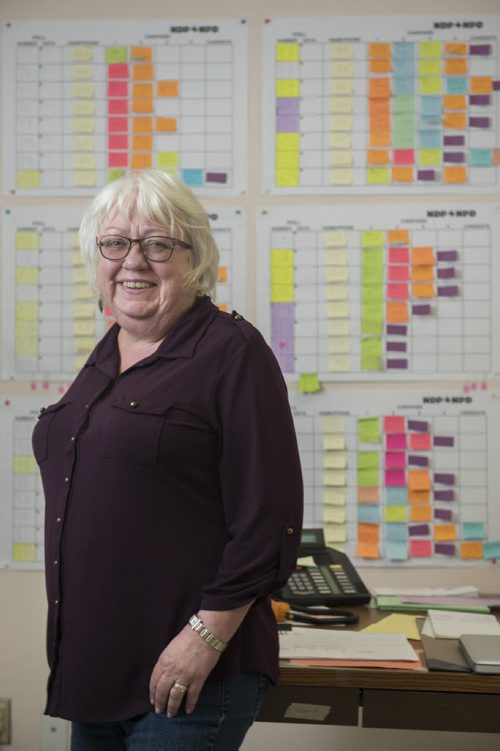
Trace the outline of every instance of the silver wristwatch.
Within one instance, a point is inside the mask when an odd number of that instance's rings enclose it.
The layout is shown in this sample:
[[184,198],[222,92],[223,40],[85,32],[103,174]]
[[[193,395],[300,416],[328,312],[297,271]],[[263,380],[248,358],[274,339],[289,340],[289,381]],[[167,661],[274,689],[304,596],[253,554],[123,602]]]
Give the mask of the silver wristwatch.
[[212,648],[219,652],[223,652],[227,648],[228,644],[220,640],[205,627],[202,620],[198,614],[193,614],[189,620],[189,624],[193,630],[197,632]]

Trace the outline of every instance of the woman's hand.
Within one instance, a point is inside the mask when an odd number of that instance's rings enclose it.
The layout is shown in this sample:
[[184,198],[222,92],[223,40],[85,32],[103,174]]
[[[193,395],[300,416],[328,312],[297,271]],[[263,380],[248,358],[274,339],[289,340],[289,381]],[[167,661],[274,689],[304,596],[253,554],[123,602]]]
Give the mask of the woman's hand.
[[[160,655],[151,675],[150,686],[150,699],[155,708],[157,714],[166,712],[168,717],[175,717],[183,700],[185,700],[185,710],[187,714],[193,713],[201,690],[208,676],[220,658],[220,653],[215,650],[187,625],[167,646]],[[180,688],[176,687],[175,683],[180,684]]]

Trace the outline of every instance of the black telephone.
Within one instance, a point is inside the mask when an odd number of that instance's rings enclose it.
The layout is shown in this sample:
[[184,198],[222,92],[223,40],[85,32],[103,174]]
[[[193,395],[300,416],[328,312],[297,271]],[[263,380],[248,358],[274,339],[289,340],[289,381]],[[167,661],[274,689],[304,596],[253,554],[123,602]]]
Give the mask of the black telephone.
[[369,604],[371,596],[347,555],[339,551],[325,546],[323,530],[319,528],[302,529],[299,558],[313,556],[315,566],[298,566],[282,589],[273,595],[277,599],[282,600],[295,607],[326,606],[331,608],[340,605],[356,605]]

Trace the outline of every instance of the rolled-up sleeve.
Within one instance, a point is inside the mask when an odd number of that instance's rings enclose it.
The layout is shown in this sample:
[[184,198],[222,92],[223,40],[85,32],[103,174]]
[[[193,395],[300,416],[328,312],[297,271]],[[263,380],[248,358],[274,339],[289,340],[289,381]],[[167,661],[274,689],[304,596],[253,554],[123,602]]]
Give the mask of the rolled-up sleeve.
[[301,530],[303,510],[303,487],[298,447],[285,382],[272,351],[259,335],[245,341],[225,367],[217,381],[213,397],[214,417],[219,433],[219,474],[228,538],[216,577],[203,591],[201,608],[219,610],[233,609],[258,598],[267,596],[284,583],[295,566]]

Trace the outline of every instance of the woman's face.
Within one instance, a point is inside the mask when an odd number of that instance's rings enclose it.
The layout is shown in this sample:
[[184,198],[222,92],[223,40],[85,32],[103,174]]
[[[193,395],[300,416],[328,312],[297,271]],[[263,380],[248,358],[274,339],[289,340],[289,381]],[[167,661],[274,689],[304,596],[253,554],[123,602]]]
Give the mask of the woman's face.
[[[122,328],[140,337],[156,340],[163,338],[178,317],[194,303],[195,294],[183,285],[185,274],[192,269],[190,250],[176,246],[169,260],[165,262],[150,262],[143,256],[138,243],[134,243],[126,257],[119,261],[105,259],[100,253],[97,268],[97,284],[106,305],[111,308],[113,316]],[[113,212],[104,217],[99,235],[115,235],[136,239],[154,235],[171,236],[171,231],[162,225],[151,222],[138,215],[127,217]],[[178,236],[180,240],[189,240]]]

